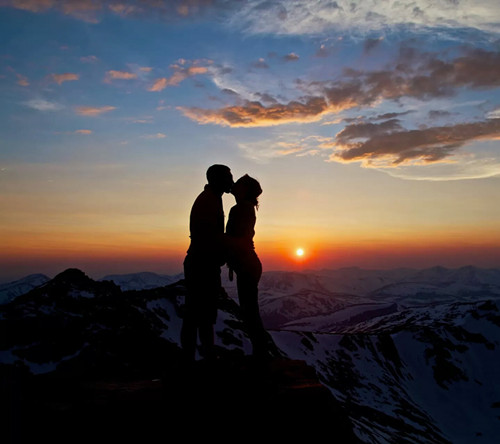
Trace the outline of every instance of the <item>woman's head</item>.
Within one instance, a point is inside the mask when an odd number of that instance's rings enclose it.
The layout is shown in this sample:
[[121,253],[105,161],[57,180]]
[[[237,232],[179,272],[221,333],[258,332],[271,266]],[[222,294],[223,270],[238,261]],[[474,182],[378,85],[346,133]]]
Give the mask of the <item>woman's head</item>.
[[251,202],[253,205],[258,207],[258,197],[262,194],[262,189],[258,181],[247,174],[238,179],[232,188],[231,192],[237,200],[245,200]]

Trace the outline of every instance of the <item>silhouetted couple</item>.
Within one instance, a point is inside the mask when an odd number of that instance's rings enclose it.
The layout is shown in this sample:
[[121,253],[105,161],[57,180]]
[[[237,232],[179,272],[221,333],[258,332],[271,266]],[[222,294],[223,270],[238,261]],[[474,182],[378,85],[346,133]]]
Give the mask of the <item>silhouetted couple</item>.
[[[234,183],[231,171],[226,165],[211,165],[206,174],[208,183],[193,204],[190,215],[190,245],[184,263],[184,271],[187,290],[184,318],[181,333],[181,343],[186,359],[190,361],[194,360],[199,335],[202,356],[209,359],[215,357],[214,338],[214,327],[217,316],[217,301],[221,293],[221,267],[226,263],[230,270],[230,276],[236,272],[238,296],[241,314],[251,341],[254,356],[261,358],[268,354],[269,335],[264,329],[259,312],[258,299],[258,285],[262,272],[262,265],[255,251],[253,241],[258,199],[262,191],[258,181],[245,174]],[[234,195],[237,203],[231,209],[225,231],[222,196],[226,192]]]

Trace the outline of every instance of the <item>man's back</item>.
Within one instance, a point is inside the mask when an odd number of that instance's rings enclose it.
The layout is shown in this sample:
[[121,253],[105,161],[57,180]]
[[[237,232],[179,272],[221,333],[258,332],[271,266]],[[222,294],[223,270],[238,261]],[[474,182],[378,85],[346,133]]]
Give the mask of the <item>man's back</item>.
[[224,216],[221,196],[215,193],[210,185],[206,185],[204,190],[196,199],[192,207],[190,217],[190,232],[191,242],[188,253],[206,260],[212,259],[217,262],[221,262],[223,253],[222,242],[224,231]]

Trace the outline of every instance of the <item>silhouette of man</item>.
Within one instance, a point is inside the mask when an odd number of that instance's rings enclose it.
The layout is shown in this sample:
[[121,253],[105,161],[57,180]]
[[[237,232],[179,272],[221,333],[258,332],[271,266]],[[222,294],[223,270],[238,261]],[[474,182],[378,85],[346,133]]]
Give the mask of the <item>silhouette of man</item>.
[[186,310],[181,331],[181,344],[185,358],[189,361],[194,361],[198,336],[200,341],[202,357],[212,358],[214,354],[214,326],[217,315],[217,299],[221,290],[221,267],[226,261],[224,243],[224,216],[222,200],[222,194],[230,192],[233,182],[233,178],[229,166],[215,164],[208,168],[206,175],[208,183],[196,199],[192,207],[190,215],[190,245],[184,263],[184,270],[187,292],[185,306]]

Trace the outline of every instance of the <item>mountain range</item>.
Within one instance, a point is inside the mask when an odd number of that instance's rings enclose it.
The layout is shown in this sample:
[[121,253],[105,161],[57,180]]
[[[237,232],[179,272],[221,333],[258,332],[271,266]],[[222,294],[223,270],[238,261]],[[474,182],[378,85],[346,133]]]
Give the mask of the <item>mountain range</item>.
[[[94,410],[96,393],[103,404],[117,412],[116,399],[126,391],[138,406],[137,398],[165,403],[165,397],[151,387],[152,381],[161,381],[161,393],[174,385],[176,396],[169,397],[179,402],[189,391],[200,402],[200,394],[239,406],[256,403],[259,419],[273,419],[274,431],[291,432],[299,424],[310,424],[301,430],[340,433],[344,442],[381,443],[494,443],[500,434],[500,379],[497,374],[500,367],[500,270],[465,267],[458,269],[435,267],[423,270],[365,270],[356,268],[302,272],[265,272],[261,280],[259,301],[263,320],[281,355],[263,369],[252,364],[248,338],[239,316],[235,284],[223,273],[224,294],[220,298],[215,337],[221,358],[216,371],[207,370],[200,358],[195,375],[179,369],[179,338],[185,290],[182,276],[161,276],[150,273],[107,276],[97,281],[72,268],[51,279],[46,277],[30,285],[32,278],[8,285],[10,295],[0,307],[0,367],[10,387],[25,387],[8,395],[15,400],[17,416],[38,417],[31,407],[42,407],[53,416],[61,404],[67,418],[70,412],[81,414],[82,397],[89,406],[89,390],[82,390],[81,380],[92,387]],[[58,388],[49,392],[61,394],[47,407],[47,392],[39,387],[54,387],[54,380]],[[81,384],[62,388],[61,381],[76,381]],[[143,414],[155,415],[141,404]],[[30,403],[20,402],[18,392]],[[210,374],[210,383],[200,383]],[[44,381],[34,385],[26,381]]]

